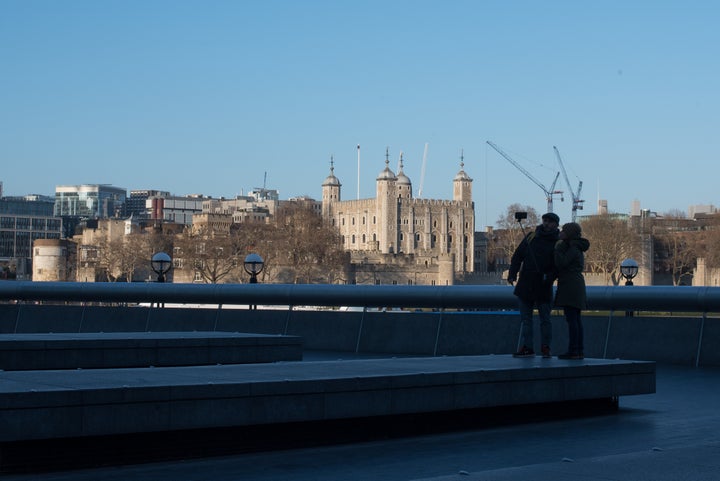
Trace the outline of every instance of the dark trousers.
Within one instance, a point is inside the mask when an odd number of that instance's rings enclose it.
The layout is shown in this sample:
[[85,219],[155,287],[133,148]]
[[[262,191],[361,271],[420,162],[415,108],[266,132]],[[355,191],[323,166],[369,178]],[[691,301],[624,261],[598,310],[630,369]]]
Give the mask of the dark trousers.
[[569,342],[568,352],[572,354],[584,354],[584,347],[583,338],[584,336],[580,309],[573,307],[564,307],[564,312],[565,318],[568,324]]

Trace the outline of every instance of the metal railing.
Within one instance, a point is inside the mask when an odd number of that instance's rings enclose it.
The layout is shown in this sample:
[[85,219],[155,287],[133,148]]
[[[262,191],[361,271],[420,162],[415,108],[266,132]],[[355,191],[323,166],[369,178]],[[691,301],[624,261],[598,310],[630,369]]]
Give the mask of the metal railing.
[[[183,284],[161,283],[96,283],[0,281],[0,302],[26,301],[129,303],[184,303],[232,305],[341,306],[374,307],[379,306],[448,309],[515,309],[518,303],[511,286],[422,286],[279,284]],[[720,287],[662,286],[588,286],[587,290],[588,308],[592,310],[621,310],[679,312],[720,312]]]

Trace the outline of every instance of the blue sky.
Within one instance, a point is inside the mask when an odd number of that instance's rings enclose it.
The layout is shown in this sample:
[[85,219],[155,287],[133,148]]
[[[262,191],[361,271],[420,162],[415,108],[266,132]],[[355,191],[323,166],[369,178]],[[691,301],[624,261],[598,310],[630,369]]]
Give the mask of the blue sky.
[[[720,110],[720,3],[709,1],[361,1],[252,1],[126,0],[80,1],[0,0],[0,177],[6,195],[49,194],[60,184],[105,183],[130,189],[156,188],[181,195],[193,193],[230,197],[261,186],[267,172],[267,187],[280,190],[281,199],[304,194],[319,199],[332,154],[345,199],[357,198],[357,144],[361,144],[360,197],[373,197],[376,176],[383,168],[388,147],[393,171],[402,150],[407,174],[419,191],[424,145],[429,144],[423,191],[424,198],[452,198],[452,182],[464,150],[465,171],[472,177],[477,226],[492,225],[507,206],[515,202],[546,210],[544,192],[485,143],[493,140],[546,187],[559,169],[552,147],[558,146],[574,190],[582,179],[586,213],[595,213],[598,197],[608,200],[610,211],[628,213],[635,198],[645,208],[661,213],[695,204],[720,204],[718,174]],[[563,221],[570,220],[570,195],[554,204]],[[569,191],[561,176],[557,187]]]

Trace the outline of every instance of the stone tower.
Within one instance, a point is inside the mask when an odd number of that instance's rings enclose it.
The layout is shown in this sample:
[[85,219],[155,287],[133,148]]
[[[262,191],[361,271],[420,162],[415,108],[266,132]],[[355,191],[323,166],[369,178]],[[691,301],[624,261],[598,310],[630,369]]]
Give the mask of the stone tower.
[[464,155],[461,153],[460,171],[456,175],[453,180],[453,200],[467,202],[472,202],[472,183],[473,179],[468,176],[464,169]]
[[377,219],[380,219],[378,232],[379,250],[383,253],[394,253],[398,245],[397,233],[398,217],[398,202],[396,196],[396,186],[397,178],[393,171],[389,168],[389,149],[386,149],[385,169],[380,173],[376,179],[376,213]]
[[322,216],[326,219],[331,217],[332,213],[332,203],[341,201],[341,184],[338,178],[334,174],[334,161],[331,156],[330,167],[330,173],[323,182],[322,187]]

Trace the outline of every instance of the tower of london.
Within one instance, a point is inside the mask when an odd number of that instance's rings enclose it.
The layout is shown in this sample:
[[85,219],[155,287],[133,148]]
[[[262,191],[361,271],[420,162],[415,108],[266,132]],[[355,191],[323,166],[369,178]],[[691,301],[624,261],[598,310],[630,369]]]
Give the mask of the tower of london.
[[464,162],[461,156],[460,169],[452,181],[453,193],[452,200],[414,198],[411,180],[403,171],[403,160],[401,155],[397,175],[389,168],[389,156],[386,151],[385,168],[376,177],[376,198],[343,201],[341,197],[341,182],[334,174],[334,166],[331,160],[330,173],[322,185],[322,214],[326,221],[337,227],[341,235],[344,248],[350,252],[357,283],[374,283],[452,285],[457,277],[474,271],[474,235],[475,227],[474,204],[472,200],[472,180],[464,170]]

